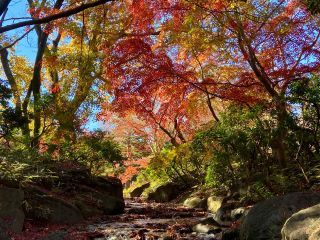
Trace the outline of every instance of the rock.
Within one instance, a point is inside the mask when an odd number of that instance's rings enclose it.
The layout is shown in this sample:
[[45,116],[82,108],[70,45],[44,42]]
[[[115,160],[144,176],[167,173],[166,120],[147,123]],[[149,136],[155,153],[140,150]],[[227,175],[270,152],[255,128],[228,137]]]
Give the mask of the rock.
[[56,197],[49,195],[45,192],[35,187],[29,185],[28,188],[25,188],[27,206],[25,211],[26,211],[27,216],[33,219],[37,219],[46,220],[50,222],[56,223],[67,224],[73,224],[81,222],[84,219],[79,209],[70,203],[66,201]]
[[320,204],[302,210],[292,215],[285,223],[283,227],[281,232],[283,240],[320,240]]
[[221,240],[239,240],[240,235],[239,233],[239,229],[235,228],[230,228],[232,229],[228,229],[224,231],[223,231],[222,235]]
[[149,193],[148,198],[148,200],[153,200],[157,202],[168,202],[176,198],[180,194],[181,194],[184,189],[184,187],[178,184],[170,182],[160,186],[153,191],[154,192]]
[[123,212],[124,208],[124,203],[123,199],[111,195],[107,192],[99,191],[90,187],[82,185],[79,185],[77,189],[78,189],[79,193],[75,197],[76,201],[76,205],[81,211],[86,218],[98,215],[101,213],[108,214],[118,214]]
[[300,210],[314,205],[320,203],[320,193],[301,192],[299,193],[292,193],[282,196],[274,197],[270,199],[264,201],[257,204],[252,208],[250,210],[244,220],[240,228],[240,240],[256,240],[277,239],[281,239],[281,229],[286,220],[294,213]]
[[104,213],[107,214],[118,214],[123,213],[124,208],[125,206],[124,201],[121,200],[115,197],[103,194],[99,196],[101,197],[97,197],[98,201],[100,201],[100,205],[103,210]]
[[15,233],[21,233],[23,228],[24,220],[25,216],[23,211],[22,209],[22,205],[24,198],[24,193],[21,189],[12,188],[0,187],[0,228],[1,228],[5,231],[9,231]]
[[214,219],[210,217],[202,220],[191,229],[195,232],[210,234],[218,233],[222,231],[221,225],[214,220]]
[[96,216],[103,215],[103,211],[93,204],[90,204],[85,198],[78,196],[75,201],[75,205],[81,212],[84,218],[87,219],[91,217]]
[[[78,168],[80,169],[63,170],[65,171],[60,170],[56,173],[58,177],[52,182],[38,182],[33,185],[28,185],[24,186],[25,192],[28,193],[26,197],[27,202],[26,211],[29,217],[39,219],[45,219],[52,222],[71,224],[81,221],[85,218],[88,218],[104,214],[115,214],[122,213],[124,209],[123,189],[121,181],[117,178],[109,177],[108,178],[91,176],[87,169]],[[59,198],[63,195],[63,199]],[[63,216],[67,214],[67,218]]]
[[174,240],[174,238],[170,236],[164,236],[160,239],[165,240]]
[[150,187],[150,183],[146,183],[141,186],[136,188],[130,193],[130,197],[134,198],[135,197],[140,197],[141,195],[144,191],[146,189]]
[[90,180],[91,180],[89,184],[84,183],[83,185],[87,185],[100,192],[102,192],[109,195],[119,199],[123,201],[123,187],[121,182],[120,179],[113,177],[91,177]]
[[237,208],[232,210],[231,211],[230,215],[231,221],[236,221],[245,216],[246,216],[249,210],[250,209],[248,209],[244,207],[239,207],[241,208]]
[[183,206],[190,208],[201,208],[205,209],[207,204],[206,205],[207,200],[205,198],[195,197],[189,197],[191,198],[187,198],[183,203]]
[[11,239],[4,230],[0,228],[0,240],[11,240]]
[[57,231],[53,233],[52,233],[45,237],[40,240],[65,240],[68,233],[66,232],[68,231]]
[[219,222],[233,221],[234,220],[232,217],[232,211],[240,205],[240,203],[236,201],[229,201],[231,202],[222,203],[221,207],[217,210],[215,216],[216,216],[215,220]]
[[220,207],[221,207],[224,200],[224,198],[223,197],[211,196],[207,199],[207,204],[208,210],[212,213],[216,213]]

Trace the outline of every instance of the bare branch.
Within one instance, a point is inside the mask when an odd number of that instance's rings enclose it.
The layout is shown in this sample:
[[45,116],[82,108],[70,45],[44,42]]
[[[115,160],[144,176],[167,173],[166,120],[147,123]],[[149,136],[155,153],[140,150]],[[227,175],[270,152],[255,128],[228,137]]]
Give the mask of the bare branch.
[[3,49],[7,49],[12,47],[21,40],[33,30],[34,30],[35,27],[33,27],[27,31],[21,36],[15,40],[15,41],[8,45],[1,48],[0,49],[1,52]]
[[116,1],[114,0],[98,0],[98,1],[80,5],[80,6],[67,10],[59,12],[60,13],[50,15],[46,17],[21,22],[9,25],[2,27],[0,27],[0,33],[3,33],[12,30],[22,27],[32,25],[37,25],[50,22],[61,18],[65,18],[78,13],[86,9],[95,7],[106,3]]

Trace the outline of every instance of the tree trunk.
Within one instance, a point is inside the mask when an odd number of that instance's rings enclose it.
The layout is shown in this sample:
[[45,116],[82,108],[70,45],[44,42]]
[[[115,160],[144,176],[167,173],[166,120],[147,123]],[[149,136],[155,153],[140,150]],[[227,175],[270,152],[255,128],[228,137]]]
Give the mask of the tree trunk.
[[34,126],[33,139],[31,143],[32,148],[33,147],[37,147],[39,143],[39,136],[41,124],[41,98],[40,94],[41,94],[40,90],[41,86],[41,79],[42,61],[47,42],[48,36],[46,33],[42,32],[39,38],[39,43],[38,50],[34,66],[33,77],[31,82],[32,84],[32,90],[34,98]]

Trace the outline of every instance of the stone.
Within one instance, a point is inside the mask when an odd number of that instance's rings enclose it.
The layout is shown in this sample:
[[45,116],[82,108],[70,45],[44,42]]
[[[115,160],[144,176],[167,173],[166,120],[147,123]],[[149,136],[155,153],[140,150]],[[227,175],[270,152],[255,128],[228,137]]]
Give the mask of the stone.
[[25,188],[27,206],[25,210],[27,216],[34,219],[46,220],[50,222],[62,224],[73,224],[78,223],[84,220],[84,219],[79,209],[70,203],[64,200],[48,194],[38,188],[29,185],[28,188]]
[[103,215],[103,211],[93,204],[88,203],[87,200],[79,196],[77,196],[75,201],[75,205],[81,212],[84,218],[87,219],[91,217],[102,215]]
[[68,231],[63,231],[64,230],[60,231],[57,231],[53,233],[51,233],[45,237],[40,240],[65,240],[68,233],[66,232]]
[[208,196],[207,202],[207,206],[208,210],[212,213],[216,213],[220,207],[221,207],[224,200],[224,198],[223,197],[211,196],[209,198]]
[[119,198],[101,190],[97,190],[93,188],[83,185],[79,185],[77,188],[79,192],[75,197],[76,199],[76,205],[81,211],[86,218],[96,216],[100,213],[107,214],[118,214],[123,212],[124,208],[124,202],[122,198]]
[[11,239],[4,230],[0,228],[0,240],[11,240]]
[[148,198],[148,200],[152,200],[159,203],[168,202],[176,198],[181,194],[184,189],[184,187],[178,184],[170,182],[167,183],[156,188],[153,192],[149,193]]
[[248,209],[244,207],[239,207],[241,208],[237,208],[232,210],[231,211],[230,215],[231,221],[236,221],[245,216],[246,216],[249,210],[250,209]]
[[189,197],[191,198],[187,198],[183,203],[183,206],[190,208],[201,208],[205,209],[207,204],[207,200],[205,198],[195,197]]
[[221,240],[239,240],[240,235],[239,234],[239,229],[235,228],[230,228],[232,229],[228,229],[222,232],[222,235]]
[[237,208],[240,204],[239,202],[235,201],[229,201],[225,203],[222,203],[221,207],[217,210],[215,216],[215,220],[219,222],[233,221],[236,219],[232,219],[232,211]]
[[123,211],[125,206],[124,201],[123,201],[118,198],[111,196],[103,194],[102,194],[96,198],[100,201],[101,205],[100,205],[103,210],[104,213],[107,214],[116,214],[123,213]]
[[24,213],[22,209],[22,204],[24,200],[24,192],[20,189],[12,188],[0,187],[0,226],[3,230],[4,231],[9,231],[15,233],[21,233],[22,231],[25,217]]
[[283,196],[274,197],[259,203],[250,209],[247,215],[241,225],[240,230],[240,240],[264,240],[268,239],[273,240],[281,240],[281,230],[285,222],[292,214],[297,212],[302,209],[307,208],[316,204],[320,203],[320,193],[304,192],[299,192],[295,193],[291,193]]
[[192,228],[193,231],[199,233],[213,234],[218,233],[222,231],[221,225],[214,220],[214,219],[210,217],[202,220]]
[[[26,193],[26,199],[27,205],[25,209],[28,217],[36,219],[43,219],[52,222],[71,224],[82,221],[84,219],[105,214],[118,214],[124,211],[123,187],[121,182],[119,179],[112,177],[98,177],[90,175],[88,170],[79,168],[64,171],[60,169],[57,173],[58,179],[55,179],[53,183],[41,182],[25,185],[24,189]],[[63,199],[59,198],[63,195]]]
[[283,240],[320,240],[320,204],[313,206],[306,209],[301,210],[290,217],[285,223],[281,231],[282,237]]
[[132,198],[136,197],[140,197],[144,191],[145,190],[150,187],[150,183],[146,183],[136,188],[130,193],[130,197]]

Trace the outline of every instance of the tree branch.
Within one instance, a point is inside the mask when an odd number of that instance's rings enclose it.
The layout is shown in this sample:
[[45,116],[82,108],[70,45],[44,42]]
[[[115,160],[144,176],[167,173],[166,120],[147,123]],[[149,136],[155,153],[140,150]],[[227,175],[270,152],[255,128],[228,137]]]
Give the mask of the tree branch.
[[9,25],[2,27],[0,27],[0,33],[2,33],[15,29],[26,26],[32,25],[36,25],[46,23],[62,18],[68,17],[72,15],[76,14],[86,9],[95,7],[106,3],[116,1],[114,0],[98,0],[98,1],[80,5],[80,6],[68,10],[62,11],[56,14],[53,14],[49,16],[38,19],[28,20],[30,21],[25,21]]

